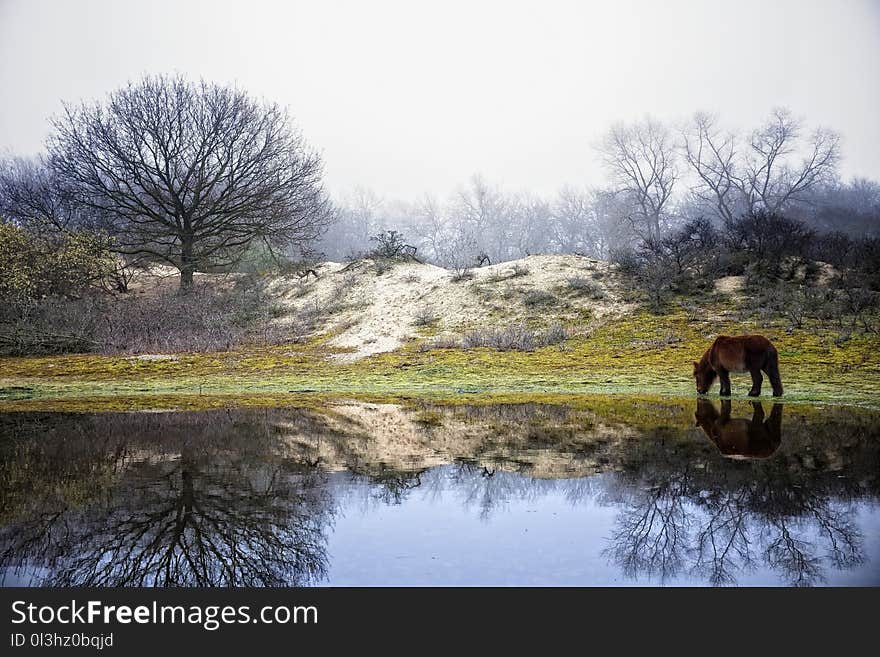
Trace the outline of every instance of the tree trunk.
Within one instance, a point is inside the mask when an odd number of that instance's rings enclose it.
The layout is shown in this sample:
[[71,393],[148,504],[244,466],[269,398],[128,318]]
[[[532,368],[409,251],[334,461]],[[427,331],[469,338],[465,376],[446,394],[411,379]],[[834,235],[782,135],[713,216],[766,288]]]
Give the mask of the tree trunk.
[[189,236],[185,236],[181,242],[181,255],[180,278],[180,292],[187,293],[193,289],[193,276],[195,268],[195,263],[193,255],[193,239]]

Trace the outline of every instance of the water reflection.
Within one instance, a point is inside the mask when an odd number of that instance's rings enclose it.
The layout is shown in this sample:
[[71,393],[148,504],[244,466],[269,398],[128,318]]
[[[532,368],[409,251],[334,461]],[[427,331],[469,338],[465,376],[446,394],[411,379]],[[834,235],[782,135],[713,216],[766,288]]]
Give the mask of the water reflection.
[[[391,405],[341,404],[322,413],[295,408],[184,413],[76,415],[23,413],[0,415],[0,481],[3,497],[0,525],[0,568],[6,583],[61,586],[295,586],[336,582],[333,560],[351,565],[349,583],[365,582],[366,572],[389,567],[402,549],[419,554],[447,550],[465,581],[479,582],[479,559],[491,559],[502,583],[518,583],[526,570],[531,583],[601,583],[619,576],[648,583],[700,582],[717,585],[740,583],[815,585],[848,570],[858,574],[855,582],[876,583],[877,544],[865,540],[865,532],[878,530],[879,416],[865,410],[796,408],[787,412],[783,439],[782,406],[776,403],[767,417],[759,403],[737,407],[700,400],[697,406],[621,400],[570,407],[537,404],[409,409]],[[541,527],[535,554],[514,543],[500,530],[529,531],[539,512],[569,520]],[[570,578],[561,582],[553,558],[573,557]],[[448,582],[440,572],[432,582]]]
[[103,441],[98,450],[79,440],[92,438],[76,417],[74,436],[39,448],[39,456],[56,463],[69,454],[73,477],[63,482],[72,489],[55,500],[50,464],[46,490],[34,481],[31,492],[49,498],[33,505],[25,520],[0,529],[0,565],[12,571],[45,573],[39,583],[50,586],[289,586],[319,582],[326,571],[326,532],[332,521],[332,507],[320,472],[271,459],[271,445],[257,439],[250,424],[237,423],[228,415],[208,414],[198,423],[192,415],[105,417],[94,428]]
[[781,431],[783,404],[774,403],[769,418],[765,419],[763,405],[759,402],[751,401],[752,411],[751,419],[731,417],[732,405],[730,399],[722,400],[720,414],[713,402],[705,399],[698,399],[695,415],[696,423],[716,446],[722,455],[734,459],[766,458],[775,453],[781,442]]

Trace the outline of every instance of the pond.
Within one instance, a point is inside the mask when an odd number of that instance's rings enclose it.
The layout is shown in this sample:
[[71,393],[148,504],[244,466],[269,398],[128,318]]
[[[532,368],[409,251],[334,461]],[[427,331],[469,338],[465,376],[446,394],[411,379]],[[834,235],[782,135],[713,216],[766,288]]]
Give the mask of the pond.
[[341,401],[319,407],[91,414],[21,412],[0,414],[0,583],[10,586],[579,585],[880,585],[880,413],[863,409],[741,402],[585,397],[563,404],[381,404]]

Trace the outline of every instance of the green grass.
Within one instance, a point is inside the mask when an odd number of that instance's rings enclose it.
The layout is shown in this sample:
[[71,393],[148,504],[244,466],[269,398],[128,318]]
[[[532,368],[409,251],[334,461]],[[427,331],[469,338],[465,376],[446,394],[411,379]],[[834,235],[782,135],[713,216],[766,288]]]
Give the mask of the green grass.
[[[0,409],[104,406],[197,408],[215,405],[272,405],[310,397],[409,398],[451,399],[460,396],[473,401],[474,397],[528,399],[543,395],[615,394],[624,395],[694,396],[691,362],[699,357],[716,335],[755,332],[766,333],[779,348],[786,402],[834,403],[877,407],[880,390],[880,337],[860,334],[840,343],[837,332],[812,326],[790,332],[781,323],[761,326],[750,322],[709,320],[714,309],[706,309],[702,319],[680,310],[662,316],[642,311],[608,322],[589,332],[577,332],[584,327],[572,326],[576,334],[562,345],[542,348],[531,352],[447,349],[421,351],[415,341],[398,350],[349,363],[338,363],[324,336],[305,344],[204,354],[179,354],[176,360],[146,361],[120,356],[80,355],[0,359]],[[750,386],[749,375],[733,375],[734,396],[744,397]]]

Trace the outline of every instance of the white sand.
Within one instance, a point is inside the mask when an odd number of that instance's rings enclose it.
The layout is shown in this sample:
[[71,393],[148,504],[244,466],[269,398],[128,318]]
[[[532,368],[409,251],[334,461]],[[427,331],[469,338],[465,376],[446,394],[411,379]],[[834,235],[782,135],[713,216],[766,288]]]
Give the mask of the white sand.
[[[601,261],[573,255],[540,255],[472,270],[473,279],[453,282],[453,272],[430,264],[398,263],[385,273],[377,274],[375,264],[370,259],[348,264],[328,262],[317,267],[319,278],[300,279],[296,276],[281,277],[272,282],[270,289],[290,309],[291,321],[299,313],[318,312],[329,319],[319,329],[336,333],[330,344],[352,350],[339,358],[350,360],[395,349],[419,334],[417,318],[423,315],[436,315],[436,332],[455,333],[482,325],[493,326],[551,318],[587,322],[584,317],[601,318],[612,312],[624,312],[629,308],[618,296],[612,267]],[[598,299],[572,294],[567,281],[574,277],[586,278],[592,282],[605,298]],[[544,291],[556,297],[546,305],[529,307],[522,300],[531,291]],[[526,275],[515,275],[516,268],[529,270]]]

